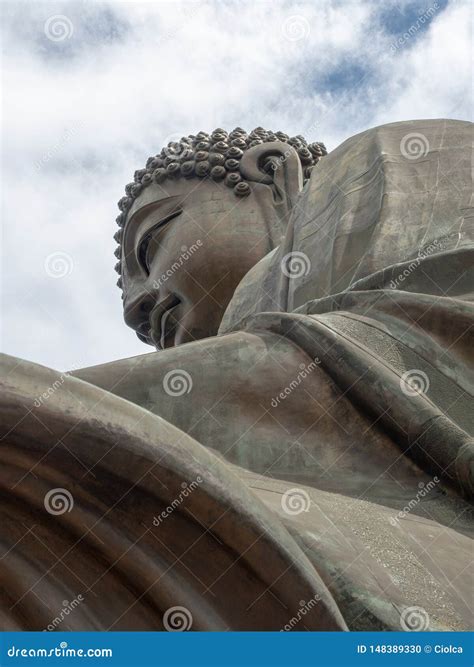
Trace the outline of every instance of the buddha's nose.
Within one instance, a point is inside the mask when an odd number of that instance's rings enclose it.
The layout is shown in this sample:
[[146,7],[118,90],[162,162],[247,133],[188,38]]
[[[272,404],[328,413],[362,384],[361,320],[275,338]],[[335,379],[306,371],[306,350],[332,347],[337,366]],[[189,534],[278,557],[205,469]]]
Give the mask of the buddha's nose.
[[149,316],[157,301],[157,294],[153,291],[142,289],[139,294],[131,298],[127,298],[124,305],[124,319],[127,325],[135,330],[140,340],[149,344],[153,344],[150,338],[150,325]]

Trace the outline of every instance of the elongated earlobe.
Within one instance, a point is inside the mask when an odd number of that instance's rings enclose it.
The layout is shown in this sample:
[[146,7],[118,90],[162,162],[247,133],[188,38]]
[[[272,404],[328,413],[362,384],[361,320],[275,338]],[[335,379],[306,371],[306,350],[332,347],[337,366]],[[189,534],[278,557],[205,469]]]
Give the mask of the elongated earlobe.
[[285,202],[290,209],[296,197],[303,187],[303,175],[301,163],[297,151],[290,145],[280,141],[274,141],[255,146],[244,153],[240,165],[240,170],[243,177],[250,182],[260,183],[273,186],[275,199],[279,202]]

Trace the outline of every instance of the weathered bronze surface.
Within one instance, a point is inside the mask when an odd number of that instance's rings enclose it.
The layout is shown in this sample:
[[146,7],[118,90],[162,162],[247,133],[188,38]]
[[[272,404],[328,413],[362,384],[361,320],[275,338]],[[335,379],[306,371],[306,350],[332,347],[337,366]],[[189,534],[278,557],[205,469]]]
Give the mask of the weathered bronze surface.
[[[470,629],[472,570],[473,413],[472,390],[473,258],[470,161],[471,124],[447,119],[394,123],[361,133],[325,156],[324,146],[264,130],[200,133],[150,159],[127,188],[116,238],[125,320],[143,340],[160,351],[64,374],[11,357],[3,357],[2,486],[3,555],[0,579],[7,596],[1,605],[7,629],[373,630]],[[63,614],[64,602],[83,597],[69,614]]]

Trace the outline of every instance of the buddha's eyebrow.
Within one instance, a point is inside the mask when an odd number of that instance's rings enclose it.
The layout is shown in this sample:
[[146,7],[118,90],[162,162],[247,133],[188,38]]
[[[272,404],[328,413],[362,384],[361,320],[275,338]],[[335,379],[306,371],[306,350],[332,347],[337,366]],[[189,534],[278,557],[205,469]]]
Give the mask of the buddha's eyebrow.
[[134,213],[131,218],[127,221],[125,231],[125,236],[142,237],[150,232],[151,229],[156,227],[162,222],[164,223],[170,214],[177,210],[181,210],[181,206],[182,196],[171,196],[173,197],[164,198],[145,206]]
[[161,215],[154,217],[150,220],[150,224],[146,226],[146,229],[142,230],[137,235],[138,239],[137,245],[140,245],[145,240],[149,238],[153,233],[166,224],[182,213],[183,208],[178,205],[171,208],[171,212],[167,213],[162,212]]

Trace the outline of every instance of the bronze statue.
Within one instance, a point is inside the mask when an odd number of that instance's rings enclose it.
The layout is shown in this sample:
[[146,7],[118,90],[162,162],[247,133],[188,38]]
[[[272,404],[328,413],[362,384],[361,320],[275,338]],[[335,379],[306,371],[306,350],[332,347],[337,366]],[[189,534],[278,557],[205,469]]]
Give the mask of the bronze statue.
[[[159,351],[77,371],[67,375],[5,356],[2,427],[4,551],[0,576],[8,598],[2,609],[6,626],[13,629],[318,630],[472,629],[470,606],[473,466],[472,339],[473,307],[470,123],[450,120],[426,120],[383,125],[351,138],[327,156],[324,145],[264,129],[202,132],[167,146],[136,173],[119,204],[116,258],[126,323]],[[66,615],[64,603],[81,599]]]

